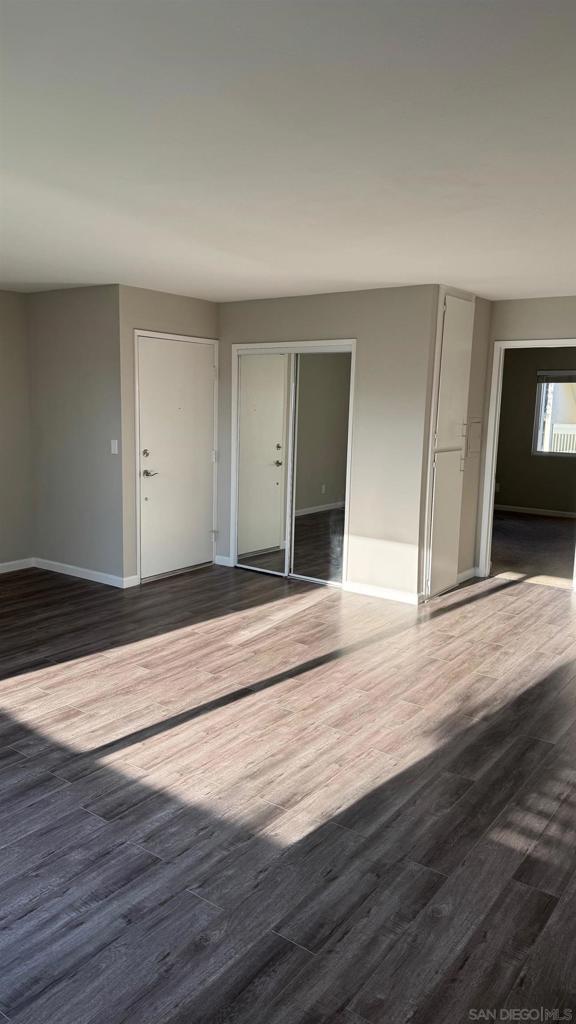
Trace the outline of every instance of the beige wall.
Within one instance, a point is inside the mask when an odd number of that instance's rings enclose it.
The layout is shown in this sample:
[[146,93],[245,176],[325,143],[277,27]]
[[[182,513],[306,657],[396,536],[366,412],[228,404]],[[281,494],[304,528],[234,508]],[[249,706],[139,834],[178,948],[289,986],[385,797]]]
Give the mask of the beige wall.
[[[493,342],[497,340],[527,340],[576,338],[576,296],[507,300],[501,300],[492,303],[489,352],[487,361],[484,408],[484,430],[485,432],[488,413],[492,380]],[[485,446],[483,445],[479,484],[480,500],[484,488],[485,470]],[[480,509],[474,521],[474,531],[476,535],[476,559],[478,556]],[[468,568],[462,555],[463,550],[461,545],[461,570]]]
[[298,386],[298,416],[297,425],[298,437],[295,498],[296,511],[303,509],[344,502],[346,490],[346,474],[351,356],[347,353],[302,354],[299,361]]
[[31,356],[35,478],[35,549],[32,553],[37,557],[118,576],[122,576],[122,477],[120,455],[111,455],[110,440],[121,438],[120,375],[118,325],[118,289],[115,285],[36,293],[27,297],[30,351]]
[[[132,576],[136,569],[133,330],[137,328],[209,337],[218,337],[218,308],[214,303],[135,288],[113,286],[73,289],[22,296],[5,293],[0,297],[0,325],[2,329],[2,434],[10,439],[1,454],[3,472],[13,483],[3,502],[0,562],[33,555],[118,575]],[[230,387],[230,347],[232,343],[357,337],[357,371],[353,433],[350,567],[355,581],[414,592],[421,530],[419,514],[424,462],[422,455],[428,414],[430,354],[438,289],[436,285],[225,304],[219,308],[222,325],[220,398],[219,553],[229,554]],[[492,310],[491,339],[576,338],[576,296],[490,303],[477,299],[469,413],[486,419],[492,347],[487,341]],[[483,459],[469,459],[466,466],[459,566],[463,572],[477,563],[476,513]],[[27,413],[25,312],[29,313],[34,442],[32,452],[36,472],[37,544],[30,521],[30,421]],[[120,458],[110,454],[109,441],[116,436],[122,443]]]
[[[468,410],[468,422],[479,418],[482,422],[483,435],[485,435],[485,415],[486,379],[491,343],[490,332],[492,309],[492,303],[482,298],[476,298],[475,307]],[[464,474],[459,552],[459,572],[463,573],[474,568],[478,563],[477,540],[477,530],[479,510],[481,474],[483,459],[483,451],[476,454],[471,453],[466,457]]]
[[128,577],[134,575],[137,570],[135,436],[135,386],[134,333],[135,329],[186,335],[213,339],[218,337],[218,306],[207,301],[143,289],[119,286],[119,319],[122,407],[123,550],[123,574]]
[[238,343],[357,338],[357,349],[352,440],[349,577],[353,582],[408,592],[417,593],[424,447],[427,440],[431,360],[435,332],[438,288],[431,285],[223,304],[221,308],[220,399],[219,526],[218,550],[223,556],[229,554],[231,397],[231,344]]
[[571,457],[550,457],[532,454],[537,378],[537,370],[576,369],[576,348],[508,349],[505,354],[496,477],[499,488],[495,499],[497,504],[571,512],[576,512],[576,461]]
[[492,336],[494,340],[526,340],[558,338],[576,338],[576,296],[518,300],[508,300],[495,302],[492,323]]
[[8,292],[0,292],[0,439],[0,473],[2,496],[0,515],[0,564],[32,556],[32,517],[30,391],[27,338],[25,318],[25,296]]

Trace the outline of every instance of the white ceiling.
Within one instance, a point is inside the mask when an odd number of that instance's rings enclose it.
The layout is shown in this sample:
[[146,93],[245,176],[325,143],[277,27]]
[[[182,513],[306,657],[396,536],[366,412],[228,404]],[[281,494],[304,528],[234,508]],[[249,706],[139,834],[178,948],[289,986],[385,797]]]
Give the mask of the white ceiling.
[[24,290],[114,281],[220,300],[430,282],[446,282],[492,298],[576,293],[576,2],[570,0],[4,0],[2,24],[4,56],[4,204],[2,286]]

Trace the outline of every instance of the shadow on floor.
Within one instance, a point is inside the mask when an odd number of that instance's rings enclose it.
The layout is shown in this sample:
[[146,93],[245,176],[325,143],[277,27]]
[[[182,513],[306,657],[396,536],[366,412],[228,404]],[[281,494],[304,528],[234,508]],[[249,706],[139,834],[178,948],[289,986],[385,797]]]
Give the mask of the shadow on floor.
[[0,679],[82,657],[105,652],[147,639],[152,639],[232,614],[238,617],[256,607],[262,607],[263,615],[274,611],[270,607],[297,593],[310,595],[312,604],[318,589],[312,584],[298,583],[254,573],[249,574],[211,567],[148,583],[142,586],[123,590],[35,569],[0,576]]
[[[350,1024],[354,1021],[424,1024],[468,1019],[470,1007],[568,1007],[574,995],[563,930],[573,935],[576,766],[571,688],[576,666],[569,662],[498,707],[489,701],[453,711],[431,729],[431,753],[403,765],[382,753],[379,784],[360,779],[357,799],[332,791],[333,808],[316,819],[266,801],[268,781],[281,766],[271,756],[257,761],[238,790],[218,785],[220,763],[204,734],[181,733],[191,757],[188,769],[169,775],[169,763],[144,775],[125,757],[130,748],[211,713],[209,708],[189,708],[181,719],[91,750],[74,750],[8,715],[2,716],[1,859],[0,1007],[11,1018],[30,1024],[168,1024],[234,1022],[238,1024]],[[252,695],[290,679],[290,672],[253,684]],[[235,725],[251,724],[243,688]]]

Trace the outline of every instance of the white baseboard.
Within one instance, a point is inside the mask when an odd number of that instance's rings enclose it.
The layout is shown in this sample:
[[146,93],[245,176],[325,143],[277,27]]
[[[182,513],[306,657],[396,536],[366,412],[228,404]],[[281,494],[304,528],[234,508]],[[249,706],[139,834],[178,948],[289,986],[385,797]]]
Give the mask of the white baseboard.
[[35,567],[36,563],[34,558],[25,558],[18,560],[0,563],[0,574],[13,572],[23,570],[23,569]]
[[215,555],[214,562],[216,565],[232,567],[235,565],[234,559],[229,556],[220,555]]
[[31,559],[32,564],[38,568],[91,581],[108,585],[123,589],[139,585],[140,581],[139,576],[122,577],[67,564],[40,558]]
[[294,514],[296,517],[309,514],[330,510],[341,509],[345,507],[344,501],[337,502],[321,505],[300,509],[295,510]]
[[[126,589],[141,585],[141,580],[139,576],[135,575],[128,577],[121,577],[119,578],[121,581],[119,585],[122,589]],[[115,583],[110,585],[116,585]]]
[[465,582],[470,579],[481,576],[482,575],[478,567],[475,567],[464,571],[458,574],[457,579],[458,584]]
[[511,512],[562,518],[576,518],[576,513],[572,512],[554,510],[505,505],[495,504],[494,509],[498,511],[506,511]]
[[372,597],[414,605],[418,605],[422,599],[418,593],[414,592],[401,591],[368,584],[346,582],[342,584],[342,589],[345,591],[365,596]]

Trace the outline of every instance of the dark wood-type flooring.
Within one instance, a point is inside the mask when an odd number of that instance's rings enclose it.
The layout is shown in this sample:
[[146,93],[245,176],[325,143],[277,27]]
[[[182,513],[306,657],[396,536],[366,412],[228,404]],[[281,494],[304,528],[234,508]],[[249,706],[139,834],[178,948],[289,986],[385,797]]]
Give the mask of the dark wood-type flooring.
[[0,577],[1,698],[0,799],[0,1017],[23,1024],[400,1024],[461,1024],[473,1009],[576,1008],[576,607],[569,591],[498,579],[477,582],[419,609],[238,570],[211,568],[121,591],[36,570]]
[[342,564],[344,529],[344,507],[295,517],[293,566],[296,574],[316,579],[335,582],[342,582]]
[[576,544],[576,519],[507,512],[496,510],[494,516],[492,546],[492,575],[519,574],[540,583],[571,588],[574,569],[574,556]]
[[[296,516],[294,526],[294,550],[293,565],[295,574],[324,581],[342,582],[344,523],[344,508]],[[240,556],[239,561],[245,565],[276,572],[283,573],[285,565],[285,550],[276,549],[252,555]]]

